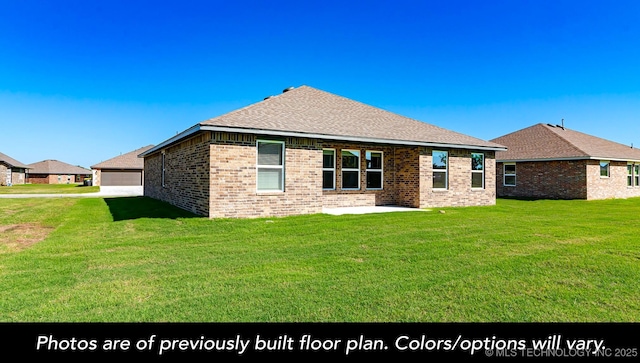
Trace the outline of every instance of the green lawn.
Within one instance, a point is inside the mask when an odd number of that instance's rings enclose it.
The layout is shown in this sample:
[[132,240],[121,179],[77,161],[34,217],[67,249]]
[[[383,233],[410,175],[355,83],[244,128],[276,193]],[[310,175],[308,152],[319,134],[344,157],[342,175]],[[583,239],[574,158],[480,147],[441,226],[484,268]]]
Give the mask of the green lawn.
[[81,193],[99,192],[99,186],[85,186],[82,184],[20,184],[22,185],[4,186],[0,186],[0,194],[58,194]]
[[501,200],[493,207],[445,208],[435,211],[342,216],[314,215],[280,218],[234,220],[201,218],[146,197],[110,198],[0,199],[0,321],[109,322],[448,322],[457,321],[480,322],[640,322],[640,200],[572,201],[533,201]]

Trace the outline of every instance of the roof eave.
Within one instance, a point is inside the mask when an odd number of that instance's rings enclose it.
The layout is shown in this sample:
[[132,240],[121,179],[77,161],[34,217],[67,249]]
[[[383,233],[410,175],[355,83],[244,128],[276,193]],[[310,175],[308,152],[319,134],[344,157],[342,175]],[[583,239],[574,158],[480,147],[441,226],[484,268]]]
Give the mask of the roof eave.
[[428,142],[405,140],[386,139],[351,136],[322,134],[288,131],[271,130],[263,129],[244,128],[221,126],[205,125],[201,125],[199,130],[205,131],[222,132],[249,133],[260,135],[313,138],[329,140],[372,143],[413,146],[420,146],[467,149],[493,151],[507,151],[506,147],[476,145],[447,143]]
[[138,155],[138,157],[143,157],[148,156],[157,152],[168,146],[177,142],[202,130],[200,124],[196,124],[188,129],[166,140],[144,152]]
[[588,160],[605,160],[612,161],[635,162],[640,162],[640,159],[630,158],[620,158],[602,157],[585,156],[581,157],[572,157],[550,158],[532,158],[510,159],[496,159],[496,162],[526,162],[563,161]]

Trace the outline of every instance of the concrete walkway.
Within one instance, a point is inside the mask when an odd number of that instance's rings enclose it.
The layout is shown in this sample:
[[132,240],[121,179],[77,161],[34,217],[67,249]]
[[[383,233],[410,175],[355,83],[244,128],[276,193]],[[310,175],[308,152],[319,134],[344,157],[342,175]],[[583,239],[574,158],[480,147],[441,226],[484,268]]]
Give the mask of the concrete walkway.
[[100,198],[105,197],[115,197],[138,196],[143,196],[143,186],[101,186],[99,192],[91,193],[70,193],[66,194],[62,193],[58,194],[0,194],[0,198],[53,198],[76,197],[96,197]]
[[323,208],[323,213],[328,214],[334,215],[355,214],[384,213],[387,212],[420,212],[429,211],[428,209],[412,208],[396,206],[370,206],[368,207],[350,207],[328,208]]

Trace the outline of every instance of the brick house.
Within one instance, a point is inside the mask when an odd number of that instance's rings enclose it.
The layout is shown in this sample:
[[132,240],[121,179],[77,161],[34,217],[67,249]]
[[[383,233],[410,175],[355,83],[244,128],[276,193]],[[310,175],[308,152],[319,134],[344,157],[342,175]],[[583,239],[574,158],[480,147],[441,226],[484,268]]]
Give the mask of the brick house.
[[182,208],[211,218],[226,217],[261,217],[321,213],[324,207],[394,205],[419,208],[443,206],[475,206],[495,204],[495,152],[506,148],[497,144],[434,126],[307,86],[286,89],[279,95],[268,97],[257,103],[199,123],[141,154],[144,159],[144,195],[165,201]]
[[91,166],[92,172],[92,185],[103,186],[143,186],[144,160],[137,156],[150,149],[153,145],[146,146],[117,156]]
[[28,165],[29,169],[27,175],[27,182],[34,184],[66,184],[81,183],[85,180],[83,179],[91,177],[91,170],[69,164],[56,160],[44,160],[39,162],[33,163]]
[[26,170],[30,167],[12,158],[5,154],[0,153],[0,186],[4,186],[20,184],[25,184],[26,178]]
[[496,152],[497,197],[513,197],[555,199],[598,199],[640,197],[640,149],[618,143],[572,130],[560,125],[544,124],[540,123],[527,128],[490,140],[508,147],[508,151]]

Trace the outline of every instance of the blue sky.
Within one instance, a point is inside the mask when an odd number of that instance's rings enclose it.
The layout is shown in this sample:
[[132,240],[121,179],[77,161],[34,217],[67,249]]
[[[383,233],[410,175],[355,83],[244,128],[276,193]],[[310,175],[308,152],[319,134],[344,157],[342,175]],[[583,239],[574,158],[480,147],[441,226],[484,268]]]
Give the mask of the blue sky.
[[569,128],[640,147],[640,1],[594,1],[490,1],[370,1],[188,1],[66,1],[0,0],[0,151],[26,164],[50,158],[86,167],[149,144],[157,144],[196,123],[262,100],[290,86],[308,85],[416,119],[487,140],[538,123],[564,123]]

